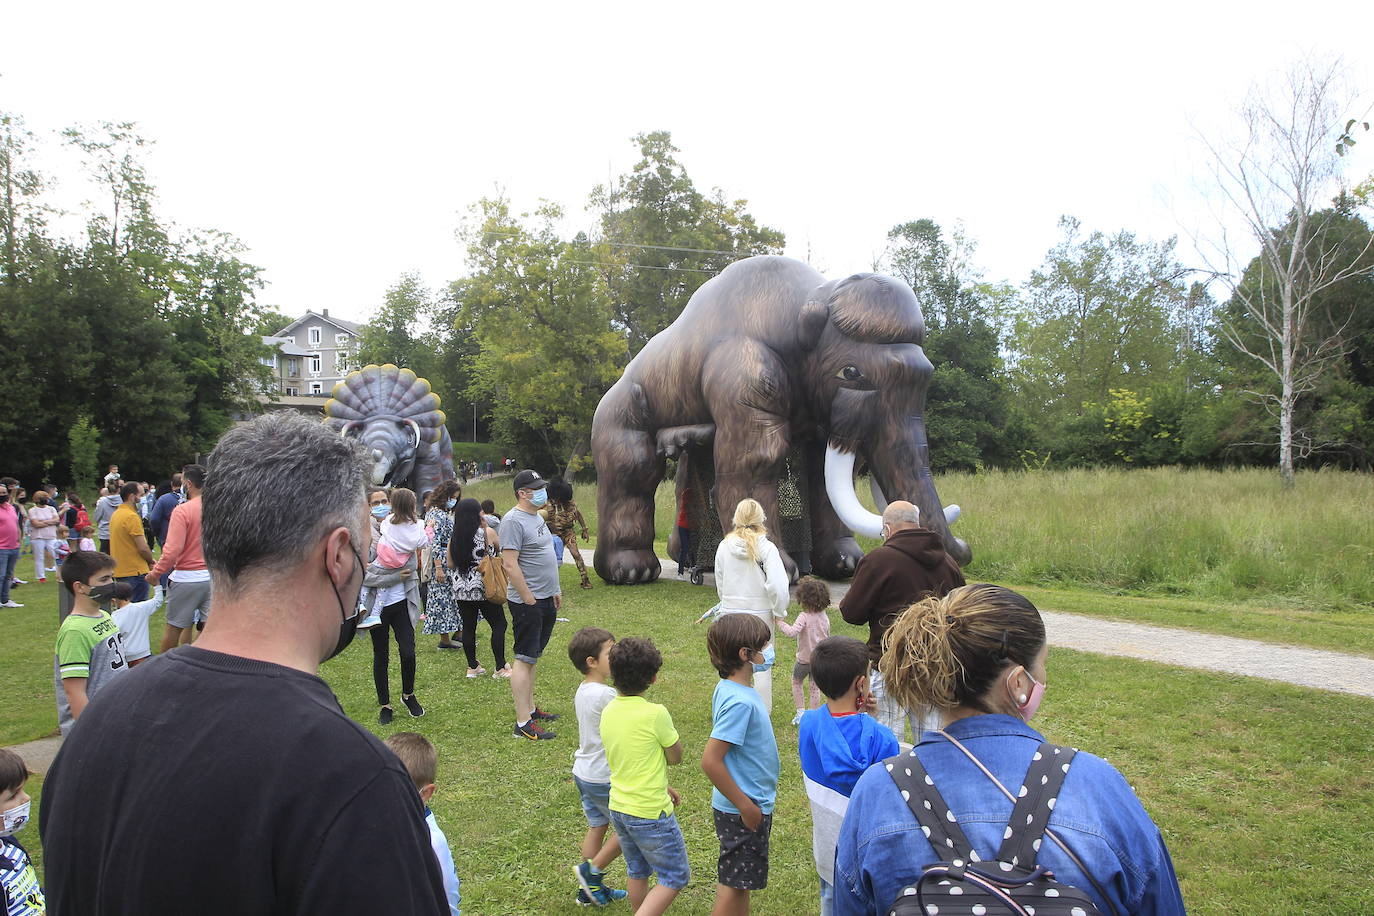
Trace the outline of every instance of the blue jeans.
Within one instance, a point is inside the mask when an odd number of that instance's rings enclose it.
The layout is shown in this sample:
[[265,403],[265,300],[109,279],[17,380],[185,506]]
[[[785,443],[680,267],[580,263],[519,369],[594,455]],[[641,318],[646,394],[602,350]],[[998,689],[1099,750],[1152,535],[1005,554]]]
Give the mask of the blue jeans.
[[620,840],[628,877],[637,880],[644,880],[657,873],[658,884],[677,891],[683,888],[690,882],[690,870],[684,840],[674,813],[665,813],[656,819],[641,818],[611,810],[611,822]]
[[574,782],[579,791],[582,805],[589,827],[594,828],[605,826],[610,823],[610,811],[609,806],[610,784],[585,781],[574,775]]
[[0,604],[10,601],[10,593],[12,581],[20,552],[18,548],[0,549]]
[[820,916],[832,916],[833,909],[834,887],[822,878],[819,878],[820,888]]
[[131,602],[136,603],[144,601],[148,599],[149,589],[149,585],[145,578],[141,575],[134,576],[117,577],[116,581],[125,582],[129,584],[132,590]]

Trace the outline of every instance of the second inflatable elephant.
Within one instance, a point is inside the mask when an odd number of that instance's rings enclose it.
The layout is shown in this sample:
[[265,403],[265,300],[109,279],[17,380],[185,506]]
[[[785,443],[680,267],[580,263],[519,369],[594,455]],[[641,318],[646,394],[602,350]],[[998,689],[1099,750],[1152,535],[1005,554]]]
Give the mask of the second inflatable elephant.
[[746,496],[760,501],[772,525],[777,521],[778,479],[790,449],[800,446],[806,456],[810,489],[812,564],[817,573],[830,578],[849,577],[862,553],[852,532],[878,535],[879,519],[859,505],[852,476],[856,456],[865,460],[881,495],[917,504],[923,526],[939,532],[950,554],[963,565],[971,558],[967,544],[952,536],[930,472],[924,415],[926,392],[933,369],[922,348],[926,329],[915,295],[903,281],[876,274],[859,274],[830,282],[805,263],[783,257],[761,256],[735,262],[700,288],[674,323],[650,340],[598,405],[593,424],[592,446],[598,477],[599,536],[594,568],[608,583],[629,584],[653,581],[661,571],[653,546],[655,491],[664,474],[666,460],[692,448],[710,447],[715,467],[714,505],[727,532],[735,505]]

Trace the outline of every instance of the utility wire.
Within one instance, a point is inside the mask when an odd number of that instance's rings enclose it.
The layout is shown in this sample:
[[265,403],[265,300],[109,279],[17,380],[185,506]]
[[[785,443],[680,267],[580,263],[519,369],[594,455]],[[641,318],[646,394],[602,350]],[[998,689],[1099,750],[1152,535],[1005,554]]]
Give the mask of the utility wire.
[[[717,250],[670,246],[662,246],[639,243],[625,243],[602,240],[595,242],[587,242],[593,245],[603,244],[615,247],[629,247],[658,250],[730,255],[740,258],[751,256],[751,254],[738,251]],[[482,234],[506,237],[517,237],[525,233],[516,232],[503,232],[492,230],[487,230]]]

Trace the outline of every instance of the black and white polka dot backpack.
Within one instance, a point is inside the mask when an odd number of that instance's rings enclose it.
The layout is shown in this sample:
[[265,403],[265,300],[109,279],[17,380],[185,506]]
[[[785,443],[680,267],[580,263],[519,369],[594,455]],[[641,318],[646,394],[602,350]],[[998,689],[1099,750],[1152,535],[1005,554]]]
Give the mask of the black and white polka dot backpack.
[[[923,866],[919,880],[905,887],[887,910],[888,916],[996,916],[1009,913],[1021,916],[1103,916],[1088,894],[1078,888],[1058,882],[1052,872],[1035,864],[1050,815],[1076,750],[1043,743],[1036,752],[1020,790],[1001,845],[993,861],[983,861],[971,845],[914,751],[885,760],[884,764],[940,860]],[[960,742],[950,739],[992,779],[992,775]],[[1078,858],[1060,842],[1071,858]]]

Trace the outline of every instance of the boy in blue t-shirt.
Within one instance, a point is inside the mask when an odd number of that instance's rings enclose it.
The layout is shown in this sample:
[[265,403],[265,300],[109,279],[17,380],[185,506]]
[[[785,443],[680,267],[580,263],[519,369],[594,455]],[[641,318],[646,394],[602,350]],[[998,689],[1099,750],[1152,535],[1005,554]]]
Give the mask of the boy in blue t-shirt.
[[755,664],[763,664],[763,649],[772,640],[768,625],[752,614],[738,613],[723,616],[711,625],[707,638],[711,661],[721,677],[712,698],[713,725],[700,765],[715,787],[712,798],[713,815],[720,848],[714,913],[748,914],[751,891],[767,887],[769,839],[780,766],[778,750],[767,707],[751,683]]
[[891,730],[865,712],[876,705],[868,690],[869,660],[867,644],[849,636],[832,636],[820,642],[812,652],[811,673],[815,684],[827,698],[826,706],[804,712],[799,725],[799,752],[813,820],[813,855],[820,879],[821,915],[829,916],[832,910],[834,861],[838,833],[856,781],[870,765],[900,753],[899,743]]

